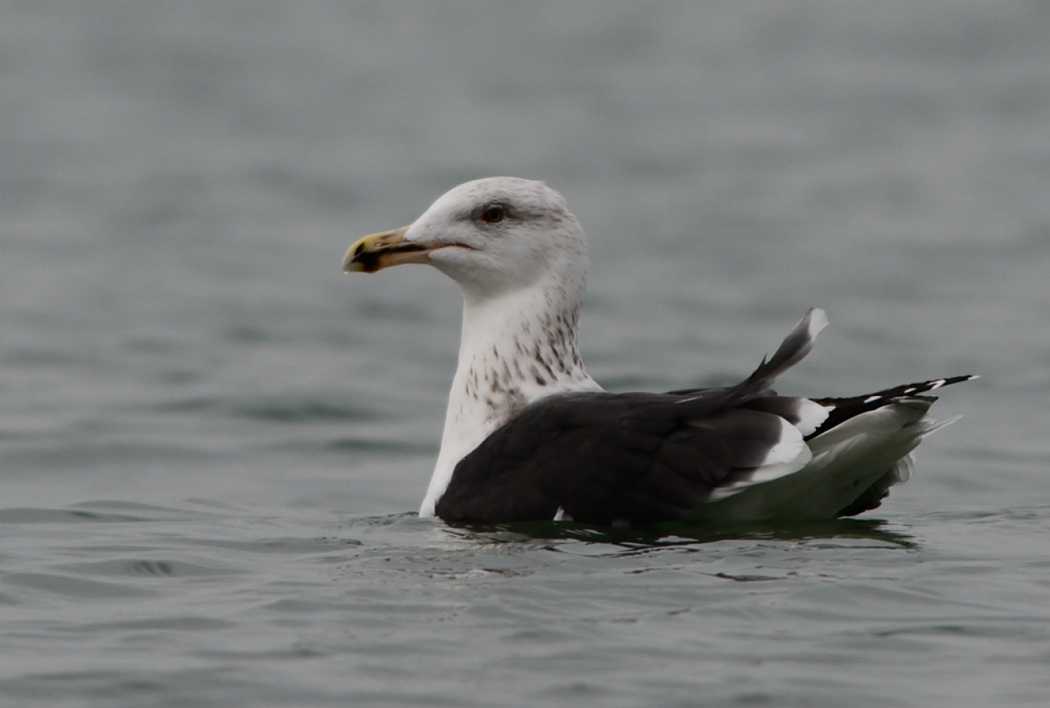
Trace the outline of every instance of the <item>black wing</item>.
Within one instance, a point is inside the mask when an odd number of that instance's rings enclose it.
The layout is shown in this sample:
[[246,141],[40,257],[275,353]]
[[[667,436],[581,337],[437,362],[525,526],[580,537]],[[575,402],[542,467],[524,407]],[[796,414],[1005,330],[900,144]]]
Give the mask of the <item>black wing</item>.
[[809,437],[814,437],[862,413],[877,409],[896,399],[912,396],[918,396],[945,386],[976,379],[977,375],[964,375],[902,385],[865,395],[842,398],[821,398],[812,400],[828,409],[829,414],[826,420]]
[[713,489],[732,483],[757,466],[781,437],[783,426],[775,415],[756,411],[719,408],[701,415],[690,405],[720,398],[724,391],[711,391],[682,406],[683,397],[665,394],[574,394],[541,400],[494,433],[457,465],[448,488],[437,504],[437,514],[447,521],[496,523],[554,518],[559,506],[574,520],[608,525],[621,519],[642,524],[681,518],[691,509],[706,500]]
[[[855,416],[893,402],[976,377],[961,376],[901,386],[871,394],[849,398],[810,399],[778,396],[768,388],[776,376],[805,357],[825,320],[822,311],[810,309],[769,361],[764,361],[748,379],[733,387],[714,389],[690,389],[661,394],[580,393],[549,397],[530,405],[461,460],[435,510],[445,521],[492,523],[553,519],[560,508],[576,521],[608,525],[620,521],[645,524],[682,519],[719,489],[748,480],[786,433],[812,438]],[[851,515],[876,507],[897,478],[893,468],[838,514]],[[810,426],[814,406],[821,418]],[[785,432],[785,422],[797,427]]]
[[[785,425],[779,414],[747,406],[751,402],[770,403],[775,394],[766,388],[778,374],[806,356],[824,322],[823,311],[810,310],[769,361],[764,361],[748,379],[734,387],[658,394],[584,393],[550,397],[532,404],[492,434],[457,464],[448,488],[437,503],[436,514],[447,521],[497,523],[553,518],[560,508],[577,521],[608,524],[621,520],[642,524],[681,518],[709,497],[714,489],[745,479],[783,438]],[[785,399],[782,408],[791,409],[793,399]]]

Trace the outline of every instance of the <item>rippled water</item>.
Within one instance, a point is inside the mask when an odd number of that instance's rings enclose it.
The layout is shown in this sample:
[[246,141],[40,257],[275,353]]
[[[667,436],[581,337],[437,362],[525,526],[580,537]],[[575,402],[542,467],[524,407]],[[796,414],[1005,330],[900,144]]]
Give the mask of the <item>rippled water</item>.
[[[614,705],[938,706],[1045,705],[1050,661],[1050,434],[1050,6],[1042,2],[557,3],[0,2],[0,705]],[[437,273],[419,267],[341,278],[340,256],[358,235],[405,224],[457,182],[497,173],[544,179],[562,192],[591,235],[592,276],[581,341],[591,373],[611,390],[662,389],[727,382],[749,371],[811,304],[824,305],[832,320],[812,356],[782,380],[780,390],[837,396],[944,374],[982,373],[983,379],[946,391],[936,411],[965,418],[924,443],[913,480],[865,518],[818,525],[605,532],[572,525],[460,530],[415,517],[437,448],[458,339],[459,293]]]

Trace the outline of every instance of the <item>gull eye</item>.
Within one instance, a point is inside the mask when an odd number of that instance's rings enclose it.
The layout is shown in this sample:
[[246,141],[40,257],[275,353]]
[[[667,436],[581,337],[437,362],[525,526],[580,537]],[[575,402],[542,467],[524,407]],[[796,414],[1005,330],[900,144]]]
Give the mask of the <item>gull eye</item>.
[[488,224],[497,224],[505,220],[506,216],[506,211],[504,207],[497,205],[492,205],[483,209],[479,216],[481,221]]

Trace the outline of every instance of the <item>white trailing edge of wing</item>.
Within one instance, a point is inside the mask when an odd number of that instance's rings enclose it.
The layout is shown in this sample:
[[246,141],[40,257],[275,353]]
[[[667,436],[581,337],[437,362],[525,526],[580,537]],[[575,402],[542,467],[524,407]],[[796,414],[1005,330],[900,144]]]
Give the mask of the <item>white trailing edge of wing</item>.
[[774,476],[762,474],[763,479],[728,488],[727,492],[698,507],[691,517],[697,519],[756,521],[771,519],[807,521],[832,518],[885,475],[891,472],[897,484],[906,481],[912,472],[910,454],[925,436],[955,421],[958,417],[938,423],[925,416],[934,399],[919,397],[900,397],[880,408],[857,415],[809,441],[810,459],[796,470]]

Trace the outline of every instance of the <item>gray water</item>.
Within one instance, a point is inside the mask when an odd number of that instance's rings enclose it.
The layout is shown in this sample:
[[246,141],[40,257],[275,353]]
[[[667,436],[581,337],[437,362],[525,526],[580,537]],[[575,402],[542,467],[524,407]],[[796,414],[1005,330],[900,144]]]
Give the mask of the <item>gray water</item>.
[[[928,2],[285,2],[4,2],[0,19],[0,704],[16,706],[537,706],[1045,706],[1050,688],[1050,397],[1050,3],[991,0]],[[913,480],[860,520],[768,528],[684,529],[672,535],[548,525],[530,529],[452,529],[414,514],[431,473],[458,344],[459,291],[436,272],[416,266],[341,277],[341,254],[359,235],[406,224],[457,182],[494,174],[541,178],[563,193],[591,236],[592,278],[581,327],[589,371],[610,390],[656,390],[725,383],[746,374],[811,304],[826,307],[832,320],[811,357],[781,380],[782,392],[840,396],[947,374],[980,373],[980,380],[945,391],[935,411],[964,419],[924,442]]]

